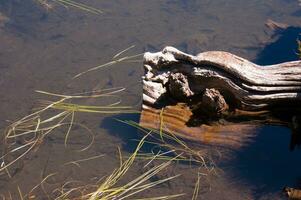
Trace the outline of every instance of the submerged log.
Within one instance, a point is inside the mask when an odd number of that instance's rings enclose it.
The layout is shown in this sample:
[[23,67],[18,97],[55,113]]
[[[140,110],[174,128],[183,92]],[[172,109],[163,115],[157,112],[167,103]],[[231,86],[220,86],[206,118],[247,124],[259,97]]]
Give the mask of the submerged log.
[[[282,63],[275,65],[263,66],[257,65],[247,60],[226,52],[218,51],[213,51],[201,53],[196,56],[186,54],[172,47],[166,47],[162,52],[152,53],[145,53],[144,58],[145,75],[143,77],[143,112],[141,118],[141,124],[145,126],[153,128],[158,127],[157,121],[161,111],[163,109],[163,121],[167,120],[169,131],[183,132],[181,136],[194,140],[207,141],[209,136],[211,138],[210,142],[214,144],[228,144],[231,146],[236,146],[249,138],[250,126],[267,123],[284,125],[292,127],[292,119],[300,114],[301,108],[301,61],[297,61]],[[170,106],[178,104],[182,102],[182,106]],[[228,133],[230,129],[234,130],[232,134]],[[212,131],[218,127],[219,131]],[[192,121],[197,122],[193,125]],[[241,131],[245,129],[248,131]]]

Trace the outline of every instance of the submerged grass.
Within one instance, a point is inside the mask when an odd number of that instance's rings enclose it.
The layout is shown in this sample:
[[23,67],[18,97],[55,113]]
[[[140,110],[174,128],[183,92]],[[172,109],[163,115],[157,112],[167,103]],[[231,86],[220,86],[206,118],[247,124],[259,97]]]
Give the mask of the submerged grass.
[[172,160],[179,161],[188,162],[196,165],[200,167],[205,167],[210,171],[214,170],[214,166],[211,160],[208,159],[206,153],[208,152],[201,150],[192,148],[181,139],[177,137],[174,133],[163,131],[161,128],[160,130],[143,127],[136,122],[132,121],[120,121],[136,128],[140,131],[145,134],[150,134],[151,140],[145,142],[153,145],[159,149],[161,149],[157,152],[141,153],[136,157],[143,159],[147,159],[168,160],[175,156],[176,158]]
[[[83,124],[79,124],[75,122],[75,114],[80,112],[106,114],[127,113],[139,113],[130,106],[122,106],[120,100],[104,105],[99,106],[78,104],[73,102],[75,100],[89,98],[108,98],[112,99],[118,97],[117,93],[122,92],[126,88],[114,88],[98,91],[94,91],[70,95],[60,94],[42,91],[36,92],[58,99],[53,101],[44,101],[40,104],[40,108],[30,114],[11,124],[5,131],[4,146],[5,146],[1,160],[0,173],[6,173],[11,178],[10,168],[19,161],[33,152],[42,144],[45,137],[53,132],[57,128],[67,127],[65,134],[65,145],[67,145],[70,132],[73,126],[77,125],[85,129],[91,136],[91,143],[86,147],[81,150],[83,151],[90,147],[94,140],[94,136],[91,130]],[[150,181],[151,178],[168,166],[175,160],[179,160],[181,155],[166,158],[163,163],[153,167],[134,179],[127,183],[120,185],[120,180],[126,175],[136,159],[140,156],[139,150],[145,142],[145,138],[150,134],[146,134],[139,143],[135,151],[129,158],[124,161],[123,160],[120,152],[120,166],[116,169],[100,184],[77,186],[70,189],[71,182],[66,183],[60,188],[54,189],[56,199],[90,199],[88,200],[101,199],[111,200],[132,199],[137,194],[178,177],[178,175],[154,181]],[[140,55],[129,56],[121,58],[119,56],[134,46],[132,46],[122,51],[114,56],[112,62],[92,68],[75,76],[78,77],[86,73],[106,66],[110,66],[117,63],[125,61],[129,62]],[[54,173],[43,178],[42,181],[31,190],[28,195],[22,195],[19,187],[20,198],[35,198],[34,191],[40,187],[44,190],[43,185],[46,180],[56,174]],[[64,165],[73,164],[79,166],[83,162],[101,157],[104,155],[99,155],[88,158],[69,162]],[[141,199],[170,199],[182,196],[185,194],[177,194],[175,195],[169,195]],[[80,196],[74,196],[74,194],[80,194]]]
[[[109,62],[95,67],[89,69],[76,75],[73,77],[74,79],[79,77],[89,72],[91,72],[99,69],[105,67],[111,66],[119,63],[126,62],[137,62],[137,60],[136,60],[132,60],[134,59],[141,56],[143,54],[138,54],[130,56],[126,56],[121,58],[117,58],[120,56],[121,53],[126,52],[124,50],[120,53],[116,54],[118,56],[114,56],[112,61]],[[138,61],[142,61],[140,60],[138,60]]]
[[70,0],[35,0],[43,6],[48,10],[53,9],[53,4],[52,6],[51,2],[58,3],[62,5],[67,8],[70,7],[71,7],[85,11],[91,13],[96,14],[98,14],[96,15],[105,13],[101,10],[91,6],[85,5],[87,4],[76,2],[78,1]]
[[137,159],[150,160],[151,163],[154,160],[161,160],[169,162],[171,161],[184,162],[197,166],[196,175],[197,179],[195,185],[194,191],[191,199],[194,200],[198,199],[199,193],[201,175],[205,176],[208,174],[201,173],[201,169],[206,168],[208,173],[215,172],[215,165],[211,159],[209,159],[208,152],[191,147],[173,133],[171,132],[167,132],[163,130],[164,124],[163,116],[164,115],[160,114],[160,126],[159,130],[145,127],[141,126],[139,123],[132,121],[125,121],[117,120],[134,127],[144,134],[151,136],[151,140],[144,142],[154,146],[153,149],[157,149],[150,152],[136,154]]
[[65,134],[65,145],[67,145],[69,135],[73,126],[78,126],[84,129],[90,134],[91,138],[90,144],[82,149],[81,152],[87,149],[92,145],[94,138],[94,134],[88,127],[83,124],[77,123],[74,121],[75,113],[82,112],[108,114],[121,113],[133,113],[138,112],[127,106],[119,106],[120,101],[108,105],[98,106],[77,105],[72,103],[68,103],[67,101],[71,101],[76,99],[95,98],[103,98],[105,97],[110,98],[114,97],[118,93],[124,90],[124,88],[115,88],[98,91],[93,91],[93,95],[87,95],[87,93],[83,93],[72,95],[65,95],[57,94],[41,91],[36,92],[53,96],[58,98],[60,100],[43,102],[42,107],[36,111],[11,124],[5,131],[4,144],[4,150],[1,158],[0,173],[6,171],[9,177],[10,175],[8,168],[27,155],[39,146],[43,142],[44,138],[58,128],[67,127],[67,130]]
[[[104,199],[118,199],[120,200],[128,198],[138,193],[175,178],[179,176],[178,175],[148,183],[146,183],[148,180],[170,164],[172,160],[170,160],[152,168],[140,176],[126,184],[122,186],[117,187],[113,187],[127,172],[133,163],[137,156],[140,149],[144,143],[145,139],[148,135],[147,135],[142,138],[133,154],[124,162],[121,162],[119,169],[114,170],[112,174],[101,184],[97,190],[89,195],[89,200]],[[154,199],[168,199],[178,197],[184,194],[178,194],[176,195],[166,196],[151,198]]]
[[[164,123],[162,111],[160,115],[160,130],[151,129],[141,126],[137,123],[132,121],[121,121],[124,123],[137,128],[145,134],[138,144],[134,152],[124,161],[120,152],[120,166],[116,169],[100,183],[73,187],[68,186],[73,182],[67,182],[60,188],[54,190],[56,199],[69,199],[110,200],[135,199],[135,195],[178,177],[179,175],[152,181],[150,179],[174,162],[187,162],[195,164],[200,167],[205,167],[209,170],[213,170],[207,163],[204,152],[192,148],[174,134],[169,132],[163,131]],[[43,101],[40,108],[31,114],[24,117],[10,125],[5,132],[4,144],[5,148],[1,159],[0,173],[6,172],[10,178],[10,167],[23,158],[38,148],[45,138],[48,135],[58,128],[67,127],[65,134],[65,146],[67,146],[69,136],[74,125],[79,126],[86,130],[91,136],[91,143],[80,151],[86,150],[92,145],[94,138],[93,132],[87,126],[75,122],[75,114],[80,112],[104,114],[131,113],[139,113],[130,106],[122,106],[120,100],[101,106],[79,104],[72,102],[75,100],[89,98],[108,98],[112,99],[118,97],[118,93],[126,89],[124,88],[113,88],[97,91],[67,95],[59,94],[42,91],[36,92],[47,95],[59,99],[54,101]],[[135,161],[140,159],[148,160],[147,165],[156,160],[161,160],[161,164],[156,165],[145,172],[141,175],[124,184],[120,184],[121,180],[129,171]],[[134,46],[132,46],[115,55],[111,62],[95,67],[81,73],[77,74],[74,78],[95,70],[122,62],[134,62],[141,54],[131,56],[119,57]],[[43,178],[41,182],[32,189],[28,195],[23,196],[19,187],[20,197],[25,198],[33,197],[33,191],[40,187],[44,190],[43,183],[56,173],[53,173]],[[156,152],[141,152],[140,149],[146,143],[157,146],[160,150]],[[192,200],[197,199],[199,194],[200,180],[200,174],[198,171]],[[156,200],[178,198],[185,194],[170,195],[146,198],[141,198],[141,200],[146,199]],[[73,164],[79,166],[83,162],[101,157],[104,155],[99,155],[88,158],[65,163],[65,165]],[[61,3],[66,2],[73,5],[82,6],[81,4],[75,4],[70,0],[53,0]],[[48,2],[42,0],[38,1]],[[145,139],[152,138],[149,140]]]
[[[129,182],[124,184],[119,184],[120,180],[126,175],[132,166],[141,148],[145,142],[145,140],[148,135],[145,135],[140,141],[134,151],[124,162],[120,153],[120,166],[113,171],[104,181],[97,186],[96,190],[88,193],[80,192],[80,190],[86,189],[86,186],[82,186],[70,189],[66,191],[62,190],[61,194],[55,199],[77,199],[100,200],[114,200],[131,199],[135,199],[134,195],[135,195],[144,191],[150,189],[163,183],[171,180],[178,177],[180,175],[173,176],[159,180],[153,181],[151,183],[150,179],[154,176],[172,163],[173,159],[167,161],[155,166],[136,178]],[[149,199],[156,200],[170,199],[182,196],[185,194],[176,194],[174,195],[169,195],[147,198],[140,198],[143,199]],[[83,194],[79,197],[73,197],[74,193]],[[92,187],[96,187],[95,185]]]

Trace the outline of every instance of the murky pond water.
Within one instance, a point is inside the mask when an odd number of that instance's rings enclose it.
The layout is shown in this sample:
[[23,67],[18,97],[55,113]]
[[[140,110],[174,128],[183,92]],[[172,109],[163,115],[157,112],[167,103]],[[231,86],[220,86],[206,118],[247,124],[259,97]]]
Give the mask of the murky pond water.
[[[1,0],[0,5],[0,73],[0,127],[3,131],[10,122],[28,114],[36,107],[38,99],[49,98],[33,91],[42,90],[59,93],[74,93],[121,86],[128,88],[122,94],[123,105],[132,105],[140,110],[142,89],[140,79],[143,72],[142,63],[123,63],[86,74],[76,79],[71,79],[75,75],[92,67],[110,61],[113,55],[132,45],[136,47],[127,53],[131,55],[144,52],[161,50],[164,46],[171,45],[192,54],[210,50],[225,50],[261,64],[268,64],[297,59],[296,52],[296,39],[301,31],[300,8],[297,0],[198,0],[117,0],[109,1],[91,0],[83,2],[105,11],[100,15],[95,15],[54,3],[54,8],[48,10],[41,6],[35,0]],[[54,191],[68,181],[79,181],[84,184],[90,184],[112,172],[119,164],[117,147],[121,146],[123,155],[133,150],[132,139],[137,137],[136,130],[112,120],[117,117],[139,121],[139,116],[135,115],[112,116],[95,114],[77,114],[76,120],[90,127],[96,135],[93,145],[86,151],[81,152],[77,151],[89,143],[90,137],[79,130],[73,130],[66,149],[64,145],[64,130],[56,131],[44,140],[39,149],[14,167],[11,178],[1,174],[0,181],[0,194],[7,197],[11,193],[14,199],[18,198],[17,187],[26,194],[50,173],[57,173],[45,183],[43,188],[38,188],[36,192],[39,199],[53,198]],[[281,190],[284,186],[300,187],[301,171],[301,150],[289,151],[290,131],[284,128],[268,126],[258,130],[257,136],[251,144],[238,152],[232,152],[231,159],[218,164],[223,172],[213,175],[202,176],[199,199],[282,199]],[[168,194],[187,193],[179,199],[191,199],[196,179],[194,166],[176,164],[172,167],[171,174],[182,174],[181,178],[168,185],[159,186],[141,195],[150,197]],[[268,19],[287,24],[289,28],[277,32],[266,27],[265,23]],[[142,172],[140,163],[134,165],[124,181],[129,180]],[[104,156],[77,165],[65,163],[103,154]],[[85,103],[98,103],[91,99]]]

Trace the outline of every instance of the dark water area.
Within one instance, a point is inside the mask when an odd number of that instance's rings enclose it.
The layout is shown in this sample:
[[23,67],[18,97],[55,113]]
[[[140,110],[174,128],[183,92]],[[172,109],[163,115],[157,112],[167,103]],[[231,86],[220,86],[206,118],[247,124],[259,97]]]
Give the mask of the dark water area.
[[266,199],[273,199],[278,197],[276,196],[281,194],[281,190],[284,186],[289,185],[296,187],[300,187],[300,162],[301,164],[300,149],[291,152],[289,147],[290,141],[290,131],[288,128],[273,126],[265,126],[257,130],[258,132],[252,144],[238,152],[234,152],[235,158],[230,160],[230,163],[227,162],[223,164],[225,171],[232,175],[232,178],[237,179],[243,183],[247,183],[251,185],[252,191],[255,199],[261,199],[267,195]]
[[264,65],[275,64],[283,62],[292,61],[299,59],[298,52],[298,45],[296,41],[301,38],[300,37],[301,27],[292,27],[294,26],[283,29],[285,30],[276,31],[275,36],[277,39],[273,42],[265,46],[260,52],[255,60],[256,64]]
[[[142,89],[141,77],[143,73],[142,63],[123,63],[86,74],[76,79],[72,79],[76,74],[103,63],[110,61],[115,54],[132,45],[136,46],[125,55],[132,55],[149,51],[159,51],[168,44],[188,53],[195,54],[204,51],[217,50],[228,51],[260,64],[265,65],[294,60],[298,59],[296,40],[301,37],[301,22],[300,17],[301,7],[296,0],[277,0],[269,1],[249,0],[166,0],[162,1],[128,0],[101,1],[97,0],[82,1],[102,10],[104,14],[96,15],[52,2],[53,8],[46,8],[33,0],[1,0],[0,5],[0,129],[2,133],[11,122],[31,113],[37,105],[37,101],[49,97],[33,92],[37,90],[68,94],[121,86],[127,88],[121,95],[123,105],[131,105],[140,110]],[[17,188],[26,194],[48,174],[57,173],[44,184],[44,190],[40,188],[36,191],[37,199],[53,199],[55,190],[69,181],[79,181],[83,184],[91,184],[102,177],[109,175],[119,164],[117,147],[121,147],[122,154],[127,155],[133,151],[140,137],[137,130],[115,120],[116,119],[139,121],[139,114],[114,115],[90,114],[76,114],[76,120],[92,129],[95,134],[93,145],[86,151],[81,152],[77,151],[89,144],[91,138],[80,129],[73,130],[66,149],[64,145],[65,130],[56,130],[45,139],[39,149],[12,168],[12,178],[2,173],[0,177],[0,194],[8,199],[9,193],[16,199],[20,199]],[[201,178],[199,199],[285,199],[281,192],[282,188],[286,186],[300,188],[301,176],[301,148],[290,150],[291,134],[289,128],[270,126],[258,128],[256,136],[249,145],[239,150],[229,152],[216,163],[217,173],[209,173]],[[142,193],[140,197],[182,193],[187,193],[182,199],[191,199],[196,179],[195,167],[183,164],[172,164],[169,175],[182,174],[180,179],[169,185],[163,185]],[[268,19],[287,24],[288,28],[280,30],[271,30],[265,24]],[[141,174],[142,164],[137,163],[133,167],[123,182],[131,180]],[[81,163],[80,167],[66,163],[99,155],[105,156]],[[87,99],[85,104],[98,104],[94,99]]]

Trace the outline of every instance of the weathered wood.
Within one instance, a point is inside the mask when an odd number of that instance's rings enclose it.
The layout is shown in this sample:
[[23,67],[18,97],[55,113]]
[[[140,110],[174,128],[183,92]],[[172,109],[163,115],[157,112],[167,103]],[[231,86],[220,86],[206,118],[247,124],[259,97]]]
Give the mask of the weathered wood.
[[301,200],[301,191],[300,189],[296,189],[288,187],[285,187],[283,190],[284,194],[285,193],[289,200]]
[[[214,51],[201,53],[196,56],[186,54],[172,47],[166,47],[162,52],[154,53],[145,53],[144,60],[144,65],[146,70],[146,74],[143,79],[148,85],[161,83],[164,89],[168,83],[171,76],[176,73],[181,73],[187,76],[190,88],[185,89],[190,90],[196,94],[200,94],[207,88],[214,88],[220,91],[228,100],[235,99],[237,104],[234,107],[244,110],[250,110],[263,109],[273,105],[281,104],[289,107],[288,102],[301,103],[301,61],[288,62],[275,65],[265,66],[260,66],[232,54],[226,52]],[[157,91],[161,95],[152,95],[155,93],[144,88],[144,93],[153,100],[158,101],[162,95],[168,91]],[[143,99],[147,102],[153,104],[146,99]],[[224,94],[233,95],[230,97]]]
[[[152,119],[152,115],[162,108],[172,113],[166,114],[167,119],[169,119],[169,125],[173,131],[184,132],[184,137],[188,137],[205,141],[205,135],[215,128],[203,124],[210,124],[210,121],[217,121],[222,118],[234,126],[232,122],[238,122],[255,120],[256,123],[270,123],[291,126],[292,118],[300,114],[301,108],[301,61],[297,61],[282,63],[276,65],[262,66],[253,63],[247,60],[226,52],[218,51],[213,51],[201,53],[196,56],[186,54],[172,47],[165,47],[162,52],[152,53],[145,53],[144,60],[145,75],[143,77],[143,113],[141,117],[141,124],[151,127],[156,127],[157,116]],[[223,143],[223,139],[219,140],[218,137],[223,137],[227,134],[218,134],[215,130],[215,135],[211,132],[212,138],[211,143]],[[190,114],[183,107],[181,111],[176,108],[171,109],[170,105],[174,105],[182,101],[186,104]],[[187,124],[192,118],[200,120],[197,132],[193,126]],[[244,137],[240,134],[241,139],[234,139],[237,143],[242,141]],[[223,126],[226,132],[228,124],[226,122],[227,126]],[[171,120],[170,114],[172,114],[174,121]],[[246,139],[250,136],[247,134]],[[182,117],[175,117],[178,115]]]

